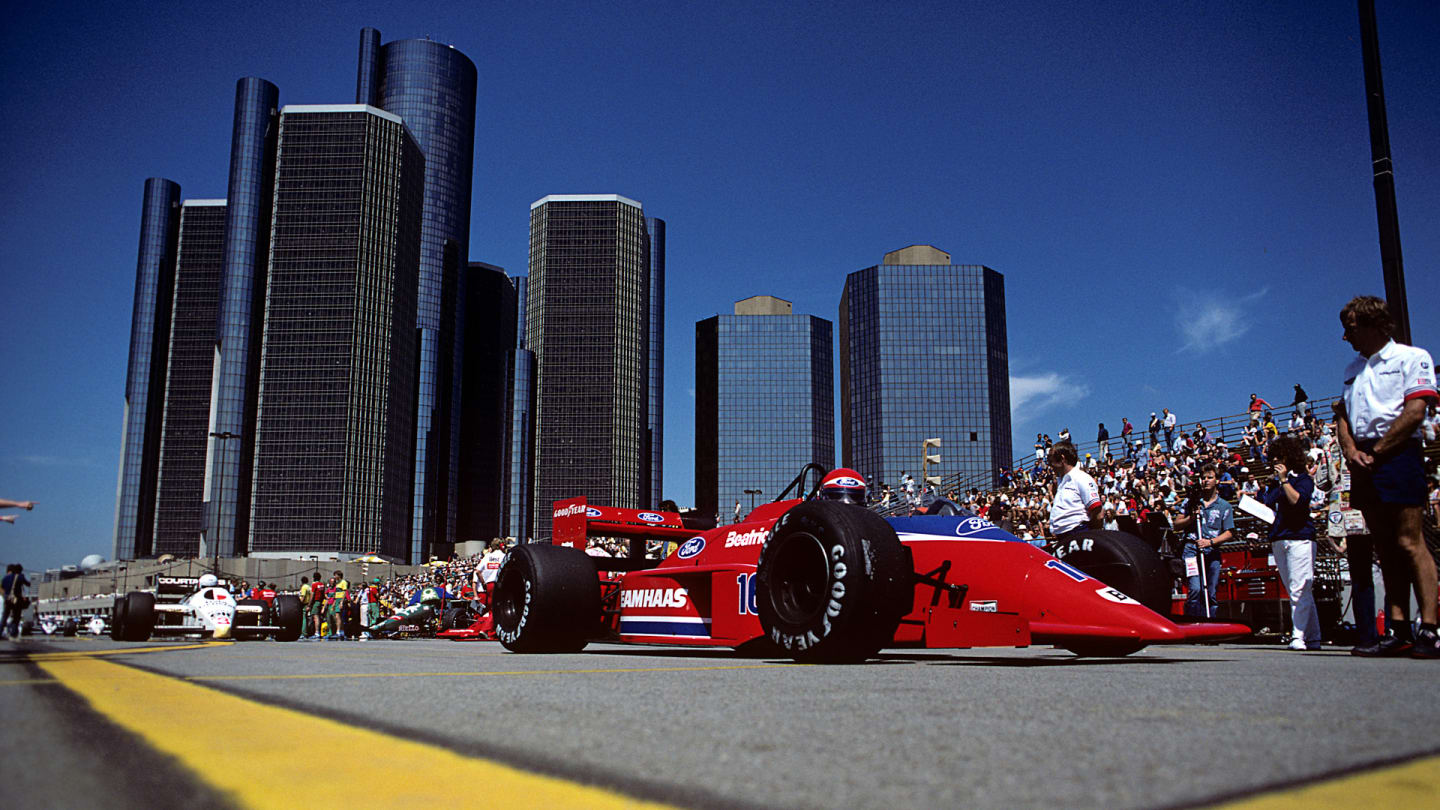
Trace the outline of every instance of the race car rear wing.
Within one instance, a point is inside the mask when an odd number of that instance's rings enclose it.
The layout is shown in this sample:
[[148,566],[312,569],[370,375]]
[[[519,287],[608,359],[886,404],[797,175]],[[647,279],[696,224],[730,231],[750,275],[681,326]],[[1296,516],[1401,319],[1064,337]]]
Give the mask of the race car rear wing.
[[678,513],[608,507],[589,506],[584,496],[554,502],[552,543],[584,550],[589,537],[613,537],[646,540],[662,540],[682,542],[697,534],[696,530],[686,527]]
[[[155,591],[158,599],[162,601],[179,601],[198,590],[199,586],[199,577],[183,576],[168,576],[162,575],[156,577]],[[221,579],[217,586],[230,591],[231,583],[227,580]]]

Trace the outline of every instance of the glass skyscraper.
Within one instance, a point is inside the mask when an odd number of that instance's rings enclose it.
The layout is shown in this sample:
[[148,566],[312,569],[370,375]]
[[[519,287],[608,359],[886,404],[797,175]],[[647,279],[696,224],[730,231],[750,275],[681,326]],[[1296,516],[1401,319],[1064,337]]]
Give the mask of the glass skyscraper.
[[505,461],[509,418],[507,361],[515,345],[516,297],[514,286],[501,267],[472,261],[469,265],[466,283],[463,390],[463,411],[457,509],[457,541],[487,541],[501,535],[506,507],[504,487],[508,476]]
[[719,315],[696,323],[696,399],[695,502],[701,515],[718,514],[722,521],[731,521],[736,501],[747,514],[752,500],[745,489],[760,489],[756,504],[775,499],[806,463],[815,462],[830,470],[834,462],[834,400],[832,323],[819,317],[792,314],[789,302],[768,296],[759,296],[736,303],[734,315]]
[[650,242],[649,342],[648,419],[646,440],[649,460],[646,505],[657,508],[663,498],[663,424],[664,342],[666,223],[662,218],[646,217],[646,224]]
[[237,81],[226,212],[223,271],[213,359],[213,378],[209,433],[227,433],[238,438],[208,440],[205,497],[207,513],[207,543],[217,544],[220,556],[242,556],[248,548],[248,521],[260,332],[266,286],[279,107],[279,90],[266,80],[250,77]]
[[553,501],[583,495],[592,503],[631,508],[649,506],[644,485],[650,461],[644,447],[648,418],[650,259],[645,217],[641,203],[615,195],[550,195],[532,204],[527,305],[528,342],[537,362],[534,513],[533,535],[542,539],[550,537]]
[[379,553],[402,560],[409,558],[410,446],[413,430],[416,281],[419,260],[424,160],[400,117],[365,105],[291,106],[281,114],[269,285],[264,314],[263,359],[260,371],[251,529],[251,555],[293,556],[303,552]]
[[532,496],[533,478],[535,378],[535,354],[527,348],[526,320],[528,276],[511,276],[516,293],[516,325],[514,346],[507,356],[507,441],[504,466],[507,471],[504,497],[506,512],[501,531],[504,536],[525,539],[532,535],[533,500]]
[[886,253],[882,264],[848,274],[839,309],[843,464],[860,472],[877,488],[881,482],[896,485],[903,470],[920,480],[925,439],[940,438],[942,463],[930,475],[993,476],[999,467],[1008,467],[1012,456],[1004,284],[1003,275],[984,266],[951,264],[950,255],[926,244]]
[[164,397],[164,387],[180,215],[180,185],[163,178],[150,178],[145,182],[126,384],[121,452],[117,488],[114,546],[115,559],[131,559],[151,553]]
[[163,431],[161,441],[153,552],[195,557],[204,521],[203,504],[206,452],[220,286],[224,265],[226,200],[191,199],[182,204],[165,389]]
[[469,241],[477,73],[473,62],[456,48],[426,39],[398,40],[382,45],[380,31],[368,27],[361,32],[355,101],[394,113],[404,120],[425,159],[424,197],[416,321],[419,332],[418,403],[415,425],[413,514],[410,559],[422,563],[433,544],[453,541],[455,531],[461,383],[456,377],[463,367],[464,323],[457,323],[455,302],[464,301],[463,288]]

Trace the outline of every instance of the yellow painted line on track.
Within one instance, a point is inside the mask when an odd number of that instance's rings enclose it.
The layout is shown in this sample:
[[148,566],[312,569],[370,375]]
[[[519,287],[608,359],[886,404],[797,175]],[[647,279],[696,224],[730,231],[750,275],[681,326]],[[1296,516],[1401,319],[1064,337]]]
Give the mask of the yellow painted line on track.
[[[616,808],[666,806],[633,799],[615,791],[530,773],[496,762],[278,707],[251,701],[191,683],[92,658],[37,662],[40,667],[111,721],[137,735],[155,749],[173,757],[207,783],[227,793],[240,804],[253,807],[283,806],[304,795],[363,796],[370,807],[413,805],[418,785],[483,785],[487,802],[496,806]],[[274,744],[275,740],[325,740],[328,751],[375,751],[375,759],[343,755],[319,768],[296,768],[294,747]],[[224,718],[227,726],[263,730],[263,734],[227,735],[221,753],[213,745],[197,744],[196,718]]]
[[745,665],[635,668],[606,668],[567,670],[464,671],[459,672],[361,673],[269,674],[187,676],[184,680],[197,681],[286,680],[351,679],[384,678],[467,677],[546,676],[709,671],[758,669],[792,667],[798,665],[786,663]]
[[11,651],[9,656],[0,656],[0,663],[15,663],[36,662],[48,660],[61,660],[102,656],[112,656],[225,647],[234,642],[207,642],[207,643],[99,650],[86,650],[50,652]]
[[1400,764],[1343,776],[1322,782],[1284,789],[1214,806],[1228,810],[1288,810],[1292,808],[1349,810],[1356,807],[1418,807],[1435,806],[1435,784],[1440,783],[1440,756],[1431,756]]

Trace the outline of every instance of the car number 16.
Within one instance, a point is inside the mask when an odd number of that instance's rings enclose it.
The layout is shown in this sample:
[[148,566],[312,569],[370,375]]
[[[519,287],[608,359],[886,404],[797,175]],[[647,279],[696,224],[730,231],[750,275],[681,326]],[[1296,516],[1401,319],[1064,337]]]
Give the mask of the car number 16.
[[737,575],[738,599],[738,612],[742,615],[757,615],[757,604],[756,573],[749,573]]

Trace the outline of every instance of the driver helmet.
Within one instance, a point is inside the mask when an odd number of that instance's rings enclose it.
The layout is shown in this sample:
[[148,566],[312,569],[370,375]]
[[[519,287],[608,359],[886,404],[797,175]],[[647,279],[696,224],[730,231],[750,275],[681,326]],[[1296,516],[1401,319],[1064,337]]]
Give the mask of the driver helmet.
[[867,486],[864,478],[857,472],[848,468],[838,468],[826,474],[822,479],[819,498],[844,502],[862,506],[867,505]]
[[218,579],[216,575],[212,574],[203,574],[198,581],[198,587],[205,588],[214,587],[218,585]]

